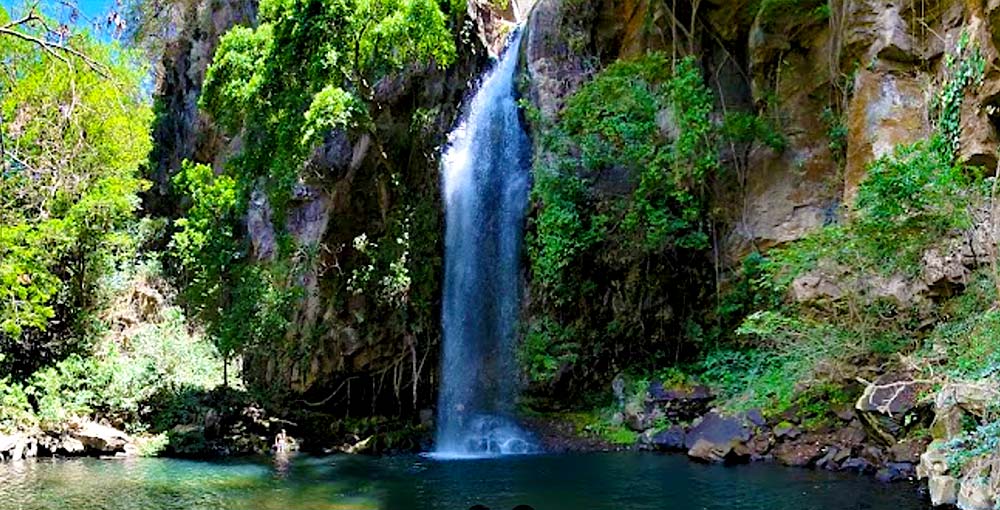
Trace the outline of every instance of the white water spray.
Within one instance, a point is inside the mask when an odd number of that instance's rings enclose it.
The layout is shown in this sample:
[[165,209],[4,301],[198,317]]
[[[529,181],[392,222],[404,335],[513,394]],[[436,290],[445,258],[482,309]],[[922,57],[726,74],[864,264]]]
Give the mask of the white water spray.
[[513,86],[521,34],[517,31],[494,68],[486,76],[466,110],[464,119],[449,137],[449,144],[443,158],[443,180],[446,215],[445,275],[443,305],[444,357],[438,411],[437,441],[434,456],[442,458],[465,458],[529,452],[535,449],[531,440],[511,418],[516,391],[517,365],[514,352],[520,297],[520,266],[523,226],[529,190],[530,144],[519,118]]

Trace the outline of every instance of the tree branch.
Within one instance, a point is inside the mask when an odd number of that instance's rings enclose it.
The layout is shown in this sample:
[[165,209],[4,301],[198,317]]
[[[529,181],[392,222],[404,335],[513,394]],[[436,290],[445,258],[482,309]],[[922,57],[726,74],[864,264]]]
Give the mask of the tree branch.
[[16,27],[38,21],[44,27],[44,21],[32,9],[26,16],[0,26],[0,34],[18,38],[36,45],[51,56],[68,65],[72,64],[67,55],[81,60],[94,72],[107,79],[109,76],[103,67],[98,63],[83,53],[67,45],[50,42],[36,36],[16,30]]

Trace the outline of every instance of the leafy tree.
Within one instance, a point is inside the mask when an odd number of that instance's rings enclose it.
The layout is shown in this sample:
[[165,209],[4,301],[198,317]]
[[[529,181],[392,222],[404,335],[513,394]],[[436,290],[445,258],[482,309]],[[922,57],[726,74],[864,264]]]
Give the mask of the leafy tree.
[[[176,182],[192,203],[171,246],[181,264],[189,305],[200,313],[223,352],[232,353],[269,338],[280,337],[287,327],[291,301],[296,295],[294,274],[313,257],[307,254],[316,247],[297,247],[282,227],[294,185],[305,180],[303,169],[311,153],[337,130],[372,139],[375,155],[382,155],[384,166],[392,168],[373,120],[381,111],[385,89],[404,73],[414,73],[433,65],[448,66],[455,58],[454,38],[439,5],[432,0],[263,0],[256,28],[234,27],[222,37],[206,77],[200,104],[231,135],[243,138],[243,150],[228,162],[221,175],[215,175],[206,167],[186,166]],[[266,192],[277,230],[278,252],[274,260],[250,263],[243,258],[248,251],[241,222],[249,195],[254,188]],[[409,275],[405,269],[408,219],[400,219],[401,254],[394,258],[393,276],[376,280],[399,290],[386,292],[395,296],[408,290]],[[324,180],[339,177],[320,173],[308,176],[312,183],[322,185]]]
[[45,23],[35,14],[12,22],[4,11],[0,13],[0,56],[7,71],[0,76],[0,155],[0,346],[10,351],[10,360],[15,366],[41,361],[66,349],[84,330],[87,315],[99,301],[97,281],[134,247],[127,230],[139,205],[138,194],[146,184],[137,175],[152,145],[147,130],[153,114],[139,92],[143,71],[130,60],[130,52],[114,45],[98,43],[85,34],[70,34],[68,42],[52,43]]

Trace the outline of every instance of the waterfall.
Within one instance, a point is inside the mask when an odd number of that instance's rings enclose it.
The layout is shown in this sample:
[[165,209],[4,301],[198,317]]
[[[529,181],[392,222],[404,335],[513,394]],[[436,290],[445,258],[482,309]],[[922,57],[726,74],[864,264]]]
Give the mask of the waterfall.
[[511,418],[517,387],[517,368],[515,345],[520,298],[520,266],[523,226],[529,190],[530,144],[520,122],[514,90],[520,31],[516,31],[493,69],[483,78],[458,127],[451,133],[443,159],[443,181],[446,216],[445,277],[442,315],[444,348],[435,456],[445,457],[484,456],[528,452],[534,448],[529,438]]

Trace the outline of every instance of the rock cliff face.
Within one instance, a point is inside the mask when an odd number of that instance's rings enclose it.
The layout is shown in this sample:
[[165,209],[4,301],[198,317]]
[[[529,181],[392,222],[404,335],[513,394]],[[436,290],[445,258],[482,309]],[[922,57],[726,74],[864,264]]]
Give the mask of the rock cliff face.
[[[456,120],[460,104],[488,62],[488,47],[500,47],[519,4],[500,12],[487,2],[469,2],[469,13],[458,22],[454,34],[459,59],[446,70],[420,65],[373,85],[376,102],[381,106],[373,119],[377,135],[332,132],[309,158],[281,216],[277,215],[260,185],[249,194],[245,222],[246,256],[262,263],[278,258],[285,233],[305,262],[292,285],[301,290],[287,331],[273,331],[273,341],[244,354],[243,375],[249,385],[277,397],[275,401],[299,408],[304,401],[317,411],[356,415],[397,414],[416,415],[416,410],[430,405],[436,390],[443,223],[439,192],[438,151]],[[217,170],[242,147],[238,136],[227,139],[197,104],[206,70],[221,35],[232,26],[255,23],[256,1],[197,1],[176,3],[170,17],[172,39],[166,42],[155,94],[162,109],[155,128],[157,150],[147,208],[155,213],[174,215],[179,207],[170,182],[185,159],[210,164]],[[358,245],[360,239],[375,241],[388,236],[391,225],[405,225],[407,230],[390,236],[410,236],[410,286],[403,303],[388,306],[377,296],[348,292],[350,278],[372,262]]]
[[[785,137],[782,151],[759,144],[721,154],[734,179],[712,191],[713,208],[722,212],[726,224],[718,233],[716,257],[725,267],[755,248],[764,249],[792,241],[824,224],[840,221],[865,175],[865,166],[897,145],[927,136],[937,115],[931,93],[947,72],[946,57],[964,39],[978,46],[986,60],[986,77],[961,103],[959,150],[961,158],[991,170],[996,165],[997,103],[1000,93],[1000,1],[945,0],[876,2],[868,0],[782,2],[760,1],[538,0],[527,20],[523,65],[527,96],[546,118],[557,118],[567,98],[610,62],[656,50],[671,55],[697,54],[707,85],[714,91],[716,117],[735,111],[751,112],[773,120]],[[277,231],[288,231],[296,244],[318,253],[309,269],[298,277],[303,291],[289,332],[274,332],[282,341],[247,355],[244,374],[256,385],[287,391],[314,403],[373,409],[415,409],[431,403],[436,366],[440,284],[440,240],[425,253],[427,270],[418,280],[428,298],[423,316],[388,320],[370,296],[354,295],[341,301],[334,298],[355,269],[366,263],[352,246],[360,233],[382,233],[388,220],[407,199],[371,171],[386,158],[397,163],[406,194],[422,196],[413,219],[429,232],[442,232],[436,157],[461,101],[510,27],[509,21],[528,11],[529,2],[512,2],[503,11],[477,0],[458,35],[460,61],[446,71],[418,69],[376,87],[386,107],[375,121],[388,145],[382,155],[369,137],[335,133],[313,155],[302,173],[318,176],[297,186],[284,225],[278,225],[264,192],[251,193],[245,224],[250,256],[267,261],[276,255]],[[171,15],[175,37],[167,41],[156,88],[161,113],[155,134],[157,149],[148,208],[168,214],[176,207],[169,180],[185,158],[220,166],[241,147],[239,139],[224,139],[197,106],[201,83],[220,35],[236,24],[254,24],[256,1],[179,2]],[[977,263],[990,235],[981,227],[970,242],[955,241],[955,253],[939,251],[926,255],[924,282],[874,282],[884,294],[906,301],[946,281],[958,281]],[[839,292],[835,275],[813,275],[796,283],[795,291],[803,301]],[[418,111],[424,120],[420,129],[412,129]],[[646,296],[647,303],[660,303],[663,296]],[[404,381],[421,381],[404,390]]]
[[221,35],[234,26],[254,24],[258,0],[225,0],[214,2],[193,0],[184,2],[169,2],[157,22],[163,24],[163,55],[156,68],[155,95],[158,115],[153,134],[154,152],[151,158],[155,165],[149,177],[154,184],[146,198],[146,209],[153,213],[171,215],[177,208],[170,180],[185,159],[220,168],[224,157],[238,148],[238,142],[224,139],[208,117],[198,109],[197,104],[205,74]]
[[[767,2],[676,2],[677,13],[661,3],[542,0],[529,17],[525,56],[532,98],[546,116],[556,116],[564,99],[580,87],[602,64],[650,51],[697,55],[716,96],[718,114],[736,110],[763,112],[777,120],[788,144],[782,153],[755,146],[740,172],[736,196],[719,193],[720,202],[732,215],[727,251],[735,259],[753,245],[764,248],[800,238],[805,232],[837,219],[840,204],[850,204],[869,162],[898,146],[929,135],[933,85],[944,80],[944,54],[957,46],[963,34],[981,49],[988,62],[996,62],[997,2],[873,2],[862,0],[807,2],[795,9],[766,9]],[[983,85],[962,103],[960,157],[990,169],[995,165],[996,130],[997,70],[990,70]]]
[[[691,1],[665,2],[581,0],[540,0],[529,19],[524,64],[528,95],[546,119],[558,119],[567,99],[612,61],[658,50],[672,56],[695,55],[715,97],[714,114],[717,123],[734,110],[773,120],[786,142],[782,151],[755,142],[745,150],[722,150],[724,165],[732,178],[712,190],[713,211],[720,211],[725,224],[715,244],[723,273],[752,250],[764,250],[795,241],[824,225],[848,220],[871,163],[902,146],[948,130],[958,160],[992,176],[997,168],[998,126],[997,101],[1000,96],[1000,1],[929,0],[920,2],[852,0],[810,1]],[[949,231],[922,255],[918,272],[858,280],[849,278],[844,268],[826,267],[796,279],[791,287],[791,299],[821,306],[853,293],[893,302],[903,308],[930,305],[967,284],[973,269],[984,267],[995,254],[999,229],[984,206],[977,203],[970,228]],[[919,473],[930,478],[933,502],[958,504],[962,508],[989,508],[995,503],[1000,471],[993,465],[990,480],[948,472],[943,452],[927,451]],[[907,428],[891,420],[907,415],[879,402],[882,385],[912,400],[907,407],[927,411],[925,402],[918,407],[915,395],[924,389],[907,378],[874,382],[858,402],[858,433],[863,422],[870,437],[896,449],[902,442],[893,430]],[[956,114],[951,118],[941,94],[960,72],[957,62],[969,56],[970,47],[986,61],[982,80],[954,89]],[[978,415],[960,398],[957,404],[936,404],[933,415],[921,414],[916,422],[935,416],[934,438],[943,443],[957,434],[956,415]],[[674,287],[648,299],[666,301]],[[599,184],[588,191],[599,196]],[[911,468],[916,456],[906,455]],[[544,127],[534,126],[536,138]]]

